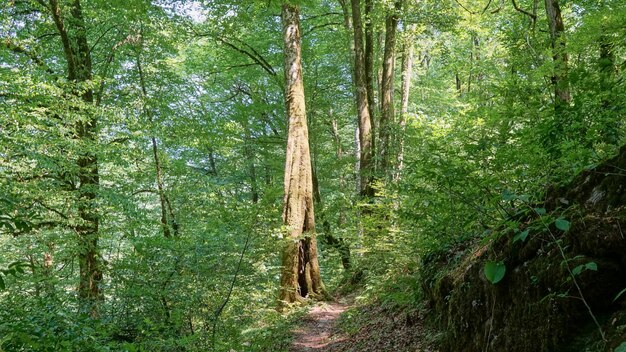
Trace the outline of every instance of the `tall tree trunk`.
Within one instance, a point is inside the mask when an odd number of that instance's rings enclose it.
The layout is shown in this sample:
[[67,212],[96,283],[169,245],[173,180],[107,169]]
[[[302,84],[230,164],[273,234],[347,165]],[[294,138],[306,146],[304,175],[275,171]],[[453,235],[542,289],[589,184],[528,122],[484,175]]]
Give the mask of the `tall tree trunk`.
[[396,140],[396,144],[398,149],[398,159],[396,175],[396,179],[399,179],[404,166],[404,136],[406,128],[406,120],[408,112],[408,108],[413,68],[414,49],[413,42],[413,32],[416,26],[412,24],[407,27],[403,45],[402,55],[401,90],[401,113],[399,119],[399,129]]
[[467,87],[467,92],[470,93],[471,91],[471,85],[474,80],[477,82],[481,80],[482,78],[480,74],[475,74],[475,68],[480,60],[479,43],[480,43],[477,35],[472,33],[471,39],[470,62],[470,66]]
[[317,255],[314,214],[312,169],[309,145],[301,62],[301,52],[299,14],[298,6],[282,4],[282,17],[284,41],[285,72],[285,101],[289,124],[288,129],[284,183],[285,192],[283,214],[283,222],[288,232],[282,255],[281,285],[280,300],[284,303],[296,302],[307,296],[318,297],[325,295],[325,290],[321,279]]
[[380,172],[385,173],[389,170],[389,162],[391,155],[391,140],[392,124],[395,122],[393,98],[394,86],[394,77],[396,34],[398,23],[398,14],[401,9],[401,1],[397,0],[394,5],[394,9],[390,9],[386,17],[385,32],[385,41],[383,61],[382,80],[382,91],[381,114],[379,128],[379,132],[380,142],[379,146]]
[[545,0],[545,5],[551,40],[551,44],[553,52],[554,72],[551,80],[554,87],[555,95],[555,108],[559,110],[564,107],[569,105],[571,98],[568,76],[568,55],[566,49],[565,29],[558,0]]
[[[178,236],[178,226],[175,220],[171,204],[166,194],[163,179],[163,174],[161,162],[159,156],[157,140],[155,136],[151,136],[151,140],[154,164],[155,164],[155,174],[161,210],[161,224],[163,231],[164,237],[171,237],[170,222],[168,219],[168,212],[171,219],[171,224],[174,231],[174,235]],[[153,117],[152,113],[147,105],[148,99],[147,89],[144,74],[139,56],[138,55],[136,60],[142,94],[144,106],[144,112],[151,125],[153,122]]]
[[[349,0],[339,0],[341,6],[344,19],[344,26],[349,36],[351,65],[351,73],[352,81],[356,83],[355,72],[356,55],[355,51],[354,30],[352,20],[351,8],[349,6],[347,2]],[[360,170],[360,159],[361,155],[360,138],[360,123],[355,130],[354,141],[355,149],[354,147],[355,159],[354,171],[355,177],[355,188],[357,193],[361,193]]]
[[[84,311],[88,312],[94,317],[98,317],[98,301],[103,299],[100,287],[103,276],[98,257],[99,219],[95,202],[99,185],[99,176],[97,155],[88,147],[78,156],[77,163],[79,170],[78,176],[80,183],[77,189],[78,195],[78,210],[81,222],[76,228],[79,239],[79,281],[78,294],[82,301]],[[91,53],[88,43],[85,23],[82,13],[81,5],[79,0],[72,0],[70,9],[71,19],[67,21],[63,18],[63,13],[58,0],[49,0],[48,7],[62,44],[64,56],[67,66],[67,80],[77,85],[92,80],[92,66]],[[75,124],[77,138],[87,143],[97,143],[97,119],[92,113],[84,112],[88,117]],[[93,89],[74,89],[73,94],[80,97],[85,103],[90,105],[94,103]]]
[[253,203],[257,203],[259,199],[258,183],[257,178],[257,174],[255,162],[255,157],[253,149],[251,146],[252,141],[252,137],[248,121],[245,121],[244,130],[245,128],[245,133],[244,152],[246,160],[248,164],[248,175],[250,182],[250,193],[251,199]]
[[366,197],[370,197],[374,194],[372,186],[373,180],[373,149],[372,126],[370,110],[368,99],[368,90],[363,35],[363,27],[361,17],[360,0],[351,0],[352,16],[354,31],[355,59],[355,63],[354,68],[358,118],[359,132],[360,160],[360,194]]
[[166,203],[163,183],[162,178],[162,170],[160,161],[158,155],[158,148],[156,138],[152,135],[151,139],[153,155],[155,167],[157,186],[159,197],[161,209],[161,224],[163,231],[164,237],[170,237],[171,235],[170,229],[168,224]]
[[[365,50],[364,55],[368,106],[370,115],[374,124],[374,116],[376,116],[375,110],[377,105],[375,97],[374,80],[375,72],[374,68],[375,54],[373,19],[372,20],[374,7],[372,0],[365,0],[364,13]],[[375,126],[372,124],[372,150],[375,151]]]
[[[351,266],[350,249],[349,245],[344,239],[333,235],[331,224],[324,211],[317,217],[322,223],[323,234],[319,237],[321,242],[325,245],[336,249],[340,255],[342,264],[345,270],[349,270]],[[316,168],[314,165],[312,174],[313,180],[313,193],[315,205],[317,209],[323,208],[322,199],[319,185],[319,181],[317,175]],[[336,153],[337,160],[340,161],[343,155],[342,156],[341,142],[336,121],[333,117],[331,126],[332,128],[333,138],[337,146]],[[344,220],[342,210],[340,210],[338,222],[339,227],[343,225]],[[345,189],[345,179],[342,174],[339,180],[341,189]]]
[[604,93],[601,100],[601,105],[603,113],[604,126],[602,136],[603,141],[610,144],[618,144],[620,127],[623,124],[622,119],[615,115],[613,111],[619,100],[614,99],[614,95],[616,68],[615,46],[605,34],[602,34],[599,39],[599,43],[600,53],[598,63],[600,74],[600,91]]

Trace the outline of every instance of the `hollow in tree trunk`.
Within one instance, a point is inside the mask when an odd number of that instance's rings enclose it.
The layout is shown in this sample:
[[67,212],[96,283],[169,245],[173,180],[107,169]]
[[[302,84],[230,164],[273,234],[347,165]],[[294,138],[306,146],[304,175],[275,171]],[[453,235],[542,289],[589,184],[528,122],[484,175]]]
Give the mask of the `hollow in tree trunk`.
[[284,40],[285,74],[285,100],[289,123],[286,156],[284,183],[285,194],[284,199],[283,220],[287,233],[282,256],[281,283],[280,300],[282,304],[296,302],[308,297],[321,297],[326,295],[321,278],[317,255],[314,214],[312,170],[308,136],[301,62],[299,11],[297,6],[286,4],[282,5],[282,16]]

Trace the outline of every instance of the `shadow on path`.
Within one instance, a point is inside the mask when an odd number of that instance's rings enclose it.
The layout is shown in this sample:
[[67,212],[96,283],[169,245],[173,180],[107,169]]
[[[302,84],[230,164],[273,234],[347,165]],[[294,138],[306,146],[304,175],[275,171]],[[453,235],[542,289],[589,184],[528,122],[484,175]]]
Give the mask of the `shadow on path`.
[[312,307],[308,313],[304,318],[302,324],[293,330],[294,336],[294,341],[289,351],[296,352],[325,351],[332,344],[341,341],[342,337],[333,335],[334,328],[337,320],[341,313],[352,306],[345,298],[338,301],[334,302],[321,302]]

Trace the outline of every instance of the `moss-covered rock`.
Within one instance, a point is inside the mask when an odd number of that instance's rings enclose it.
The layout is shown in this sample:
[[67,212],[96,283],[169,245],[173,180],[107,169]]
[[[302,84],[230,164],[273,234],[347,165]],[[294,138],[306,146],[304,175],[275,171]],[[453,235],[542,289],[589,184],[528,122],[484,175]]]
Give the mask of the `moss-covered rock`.
[[[439,346],[442,351],[501,351],[516,352],[559,351],[611,351],[626,340],[626,296],[614,301],[617,294],[626,287],[626,170],[626,146],[618,156],[593,169],[581,173],[569,186],[552,190],[545,203],[548,214],[540,217],[536,213],[520,222],[520,230],[530,230],[526,241],[513,242],[511,234],[503,232],[486,244],[476,243],[458,264],[449,263],[445,254],[429,256],[423,263],[423,290],[431,308],[430,322],[444,333]],[[488,281],[482,272],[487,260],[503,261],[507,269],[504,279],[495,285]],[[557,228],[551,220],[564,215],[572,222],[569,230],[565,232]]]

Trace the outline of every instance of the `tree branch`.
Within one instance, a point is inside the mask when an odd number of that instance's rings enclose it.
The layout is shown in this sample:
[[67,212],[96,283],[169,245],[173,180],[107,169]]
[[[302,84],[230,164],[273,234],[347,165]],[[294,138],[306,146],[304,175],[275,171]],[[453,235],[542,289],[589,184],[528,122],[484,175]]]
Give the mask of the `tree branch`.
[[484,8],[482,12],[483,15],[489,8],[491,6],[492,0],[489,0],[487,4]]
[[[304,18],[303,17],[301,21],[303,22],[311,20],[317,18],[329,16],[341,16],[344,14],[340,12],[329,12],[327,13],[326,13],[318,15],[314,15],[310,17]],[[341,3],[341,0],[340,1]]]
[[56,214],[62,218],[62,219],[67,220],[69,219],[67,215],[58,210],[46,205],[40,200],[36,200],[35,203],[47,210]]
[[109,69],[110,65],[114,58],[116,52],[119,47],[128,43],[133,43],[139,41],[140,37],[139,35],[135,35],[129,34],[126,38],[115,44],[112,48],[106,60],[105,67],[102,77],[102,80],[98,89],[96,93],[96,106],[100,106],[102,99],[103,94],[105,85],[105,79]]
[[117,25],[113,25],[107,29],[99,36],[91,47],[89,51],[92,52],[106,34],[112,30],[118,28],[118,26]]
[[[262,55],[251,46],[239,39],[235,38],[235,40],[243,45],[245,47],[240,47],[230,42],[225,38],[221,36],[208,33],[199,33],[192,29],[192,30],[196,36],[205,37],[211,37],[219,42],[224,44],[236,51],[248,57],[253,60],[256,64],[260,66],[268,73],[272,76],[276,76],[276,72],[270,64],[264,59]],[[244,49],[248,48],[249,50]]]
[[514,7],[516,11],[522,13],[531,18],[533,26],[533,28],[535,23],[537,19],[537,18],[536,14],[532,13],[529,12],[519,7],[518,6],[515,0],[511,0]]
[[26,56],[38,65],[42,67],[45,71],[51,74],[56,73],[49,68],[48,68],[44,61],[39,57],[33,53],[29,51],[24,47],[12,42],[10,38],[6,38],[4,42],[6,48],[17,54],[21,54]]
[[340,22],[330,22],[328,23],[322,24],[311,27],[309,30],[304,33],[303,33],[302,37],[309,35],[311,33],[317,29],[319,29],[332,26],[334,25],[338,25],[340,26],[344,24]]
[[[49,7],[45,6],[50,10],[53,20],[58,31],[61,37],[64,52],[68,66],[68,79],[73,80],[75,79],[76,69],[76,65],[73,52],[67,30],[63,21],[60,7],[59,6],[58,0],[49,0]],[[43,0],[38,1],[44,6]]]
[[227,42],[224,38],[218,37],[217,39],[222,42],[240,52],[248,56],[258,63],[271,75],[275,76],[276,73],[270,64],[251,46],[239,39],[235,38],[235,40],[242,44],[253,52],[251,53],[242,49],[238,48],[232,44]]
[[463,9],[469,13],[473,15],[477,13],[470,10],[457,0],[454,1]]

